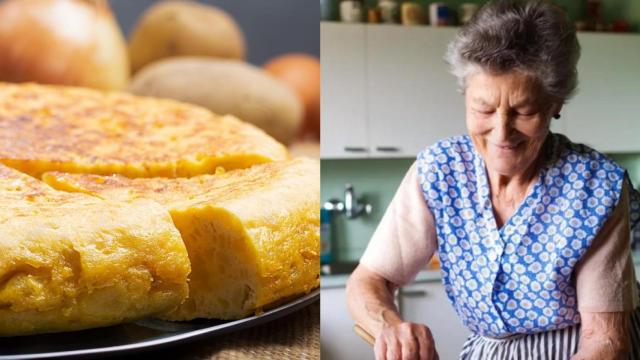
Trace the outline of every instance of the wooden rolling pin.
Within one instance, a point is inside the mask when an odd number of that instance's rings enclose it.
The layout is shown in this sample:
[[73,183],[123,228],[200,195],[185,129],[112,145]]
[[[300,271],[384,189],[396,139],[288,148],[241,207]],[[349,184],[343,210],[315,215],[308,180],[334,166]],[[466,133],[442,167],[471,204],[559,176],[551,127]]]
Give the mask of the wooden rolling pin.
[[363,328],[356,324],[353,328],[355,333],[359,336],[370,345],[374,347],[375,342],[375,338]]

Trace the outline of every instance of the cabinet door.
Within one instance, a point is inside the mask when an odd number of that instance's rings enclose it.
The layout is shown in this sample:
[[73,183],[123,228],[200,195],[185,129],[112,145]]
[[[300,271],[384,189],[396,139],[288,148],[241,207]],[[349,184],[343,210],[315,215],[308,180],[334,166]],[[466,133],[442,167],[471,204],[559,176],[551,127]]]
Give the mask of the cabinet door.
[[454,311],[452,306],[449,302],[444,290],[444,286],[439,282],[427,282],[423,283],[416,283],[402,288],[400,296],[400,307],[403,318],[408,321],[425,324],[429,327],[433,335],[435,343],[440,359],[457,359],[462,349],[464,343],[470,332],[461,324],[461,322]]
[[582,50],[578,66],[579,85],[577,94],[565,107],[562,113],[566,121],[566,134],[572,141],[585,143],[600,151],[609,152],[636,152],[640,151],[640,84],[640,36],[633,34],[622,35],[618,34],[589,34],[583,33],[578,35]]
[[328,360],[351,359],[373,359],[373,349],[353,331],[353,321],[348,312],[346,302],[345,287],[339,287],[337,288],[325,288],[321,289],[321,326],[320,330],[321,334],[321,358]]
[[389,25],[367,25],[368,106],[370,143],[374,157],[415,157],[420,150],[442,138],[466,133],[464,103],[463,95],[458,92],[455,77],[448,72],[448,66],[443,59],[448,42],[454,38],[457,28],[407,27]]
[[321,23],[321,158],[356,158],[367,157],[369,151],[366,133],[365,84],[366,80],[365,71],[365,25],[356,24]]

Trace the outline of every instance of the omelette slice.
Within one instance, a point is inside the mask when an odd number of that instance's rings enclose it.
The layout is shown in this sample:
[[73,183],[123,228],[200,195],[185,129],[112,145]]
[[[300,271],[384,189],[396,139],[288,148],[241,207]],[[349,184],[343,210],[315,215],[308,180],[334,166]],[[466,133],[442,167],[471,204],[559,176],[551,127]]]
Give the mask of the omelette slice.
[[187,295],[188,289],[186,280],[190,269],[187,252],[178,232],[173,225],[169,213],[159,204],[146,200],[123,202],[105,201],[92,196],[56,191],[40,181],[0,165],[0,272],[0,336],[9,336],[75,330],[109,325],[169,311],[179,306]]
[[223,319],[241,318],[296,295],[307,293],[319,285],[319,162],[314,160],[300,158],[294,160],[257,165],[248,169],[230,171],[222,174],[173,179],[160,178],[146,179],[129,179],[124,177],[55,173],[44,174],[43,180],[55,188],[67,191],[83,192],[103,198],[129,201],[142,198],[155,200],[167,208],[187,247],[192,268],[189,278],[189,297],[176,311],[167,313],[164,318],[171,320],[187,320],[200,317]]
[[120,174],[129,177],[186,177],[214,172],[217,167],[228,169],[245,168],[255,164],[287,159],[289,154],[282,145],[262,131],[231,116],[218,116],[203,108],[174,101],[140,97],[118,92],[105,93],[87,89],[48,85],[0,83],[0,162],[35,177],[47,171],[61,171],[73,173]]

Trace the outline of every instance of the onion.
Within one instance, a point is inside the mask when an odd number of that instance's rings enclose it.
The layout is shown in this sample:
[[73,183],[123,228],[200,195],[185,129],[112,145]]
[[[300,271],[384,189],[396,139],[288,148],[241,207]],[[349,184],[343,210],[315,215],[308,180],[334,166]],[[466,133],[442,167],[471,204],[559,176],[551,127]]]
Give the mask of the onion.
[[129,77],[129,66],[126,43],[109,7],[105,1],[61,0],[7,0],[0,4],[0,81],[25,82],[30,81],[42,83],[82,86],[108,90],[124,89],[127,85]]
[[268,61],[264,66],[265,70],[289,86],[300,98],[304,106],[305,116],[300,138],[320,140],[320,64],[317,58],[310,55],[294,53],[279,56]]

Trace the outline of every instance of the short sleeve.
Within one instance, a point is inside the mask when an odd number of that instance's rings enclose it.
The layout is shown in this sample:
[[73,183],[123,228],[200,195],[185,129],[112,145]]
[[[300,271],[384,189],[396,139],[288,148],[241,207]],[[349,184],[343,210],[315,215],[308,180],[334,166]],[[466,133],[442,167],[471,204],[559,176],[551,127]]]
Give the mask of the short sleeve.
[[632,250],[640,249],[640,192],[635,189],[628,174],[626,174],[626,181],[628,182],[629,196],[630,225],[631,231],[631,246]]
[[425,267],[437,247],[436,235],[433,216],[426,203],[418,182],[416,164],[414,163],[406,174],[369,243],[360,263],[390,281],[398,285],[403,285],[412,281],[420,270]]
[[628,190],[625,182],[617,206],[594,240],[584,257],[576,268],[576,286],[579,311],[592,312],[617,312],[633,310],[637,306],[638,300],[636,281],[630,246],[629,201]]

